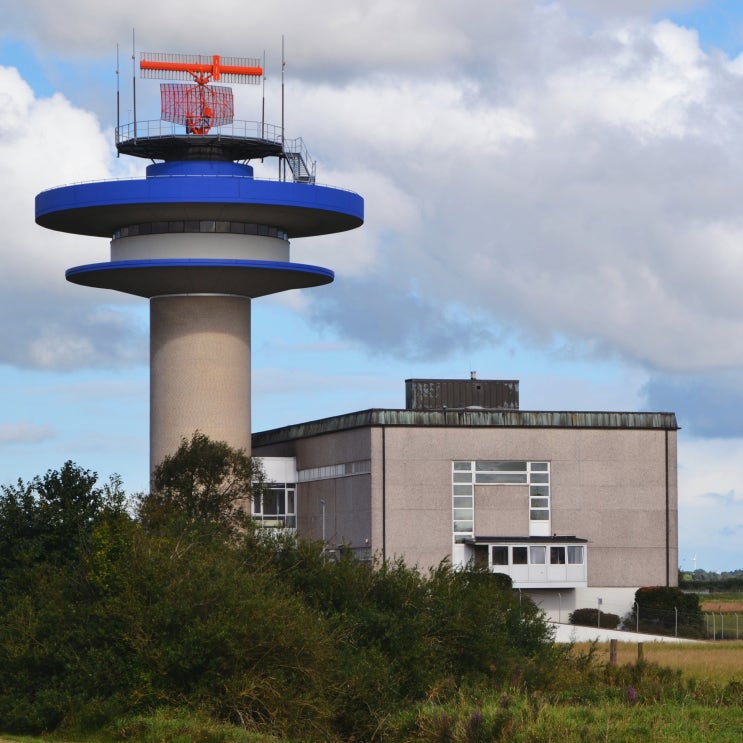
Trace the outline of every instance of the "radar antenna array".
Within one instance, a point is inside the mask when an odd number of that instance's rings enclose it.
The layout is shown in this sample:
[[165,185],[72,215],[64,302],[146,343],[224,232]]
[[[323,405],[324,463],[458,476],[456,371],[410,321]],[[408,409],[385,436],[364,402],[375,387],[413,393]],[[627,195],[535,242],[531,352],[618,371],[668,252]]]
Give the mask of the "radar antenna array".
[[213,80],[237,83],[257,84],[261,82],[263,71],[258,59],[250,58],[154,53],[142,52],[140,56],[140,77],[145,78],[156,78],[168,80],[187,80],[196,84],[161,83],[161,119],[185,126],[188,134],[207,134],[212,127],[232,123],[234,115],[233,93],[230,87],[209,85]]

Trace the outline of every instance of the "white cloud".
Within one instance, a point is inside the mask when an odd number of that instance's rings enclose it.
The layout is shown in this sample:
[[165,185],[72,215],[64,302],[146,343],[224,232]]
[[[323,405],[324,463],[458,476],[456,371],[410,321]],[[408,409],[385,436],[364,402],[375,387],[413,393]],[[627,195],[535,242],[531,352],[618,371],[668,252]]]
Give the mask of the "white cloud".
[[[510,0],[489,4],[410,1],[401,8],[390,0],[319,2],[310,13],[289,13],[290,2],[221,3],[195,27],[187,21],[197,4],[135,2],[126,9],[141,19],[140,48],[203,52],[203,39],[212,38],[223,54],[245,53],[257,38],[276,57],[280,31],[288,37],[288,125],[292,135],[301,134],[319,163],[318,180],[358,189],[367,199],[367,224],[361,231],[294,244],[295,259],[335,268],[339,278],[352,279],[358,320],[339,316],[340,333],[381,350],[398,347],[380,332],[369,336],[367,318],[387,292],[410,321],[426,323],[425,306],[441,308],[439,353],[447,353],[446,340],[465,330],[473,317],[471,344],[481,339],[483,321],[497,334],[507,329],[548,348],[557,334],[577,348],[659,370],[699,370],[743,364],[743,338],[737,277],[742,258],[738,195],[743,187],[739,170],[742,78],[735,61],[702,52],[695,32],[648,16],[665,8],[663,3],[526,2]],[[17,214],[28,208],[29,192],[71,178],[96,178],[112,170],[111,146],[100,123],[59,96],[38,100],[16,79],[0,122],[24,115],[29,122],[0,166],[16,168],[17,200],[7,208]],[[14,11],[14,21],[40,42],[77,56],[93,36],[122,39],[123,9],[78,0],[47,6],[31,2]],[[16,219],[14,245],[34,243],[38,267],[54,241],[54,260],[42,263],[48,282],[87,249],[79,238],[34,234]],[[317,312],[332,321],[333,292],[317,292],[286,299],[300,310]],[[54,33],[61,14],[80,19],[76,40]],[[425,328],[426,355],[436,351],[436,327]],[[240,102],[256,109],[257,93],[240,92]],[[32,259],[13,249],[18,271]],[[275,114],[278,97],[274,89],[267,97]],[[60,341],[60,349],[75,348],[75,338]]]
[[10,423],[0,424],[0,446],[6,446],[16,444],[25,444],[41,442],[55,437],[56,432],[52,427],[25,422],[19,422],[15,423]]
[[96,118],[58,94],[48,98],[37,98],[15,68],[0,67],[0,177],[7,186],[0,201],[0,221],[3,225],[3,240],[0,248],[3,264],[0,280],[4,308],[0,317],[0,362],[36,368],[72,368],[90,365],[132,363],[133,357],[140,361],[147,355],[145,345],[136,352],[137,332],[130,324],[120,322],[121,312],[102,312],[98,306],[103,295],[65,283],[63,271],[70,266],[108,259],[108,243],[104,240],[67,235],[42,229],[34,223],[34,197],[40,190],[62,184],[111,176],[113,146],[110,138],[103,133]]

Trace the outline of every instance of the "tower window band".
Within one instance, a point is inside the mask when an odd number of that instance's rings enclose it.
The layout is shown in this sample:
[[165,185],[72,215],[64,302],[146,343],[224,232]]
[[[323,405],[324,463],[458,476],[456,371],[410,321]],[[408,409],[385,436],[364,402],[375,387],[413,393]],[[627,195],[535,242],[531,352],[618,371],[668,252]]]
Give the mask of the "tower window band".
[[142,223],[121,227],[113,233],[113,240],[144,235],[175,233],[235,234],[254,235],[288,240],[287,232],[274,227],[260,224],[228,221],[202,220],[178,220],[174,221],[161,221]]

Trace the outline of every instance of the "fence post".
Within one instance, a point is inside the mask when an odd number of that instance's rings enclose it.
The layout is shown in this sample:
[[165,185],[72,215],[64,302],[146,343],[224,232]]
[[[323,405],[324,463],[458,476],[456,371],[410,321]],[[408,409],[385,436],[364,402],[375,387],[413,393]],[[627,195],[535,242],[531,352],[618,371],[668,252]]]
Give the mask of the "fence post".
[[675,629],[674,636],[678,638],[678,611],[677,607],[674,607],[675,615]]
[[724,640],[724,616],[722,612],[720,612],[721,620],[721,640]]
[[643,643],[639,641],[637,651],[638,649],[638,655],[637,659],[639,663],[643,661],[644,653]]
[[610,639],[610,665],[617,665],[617,639]]

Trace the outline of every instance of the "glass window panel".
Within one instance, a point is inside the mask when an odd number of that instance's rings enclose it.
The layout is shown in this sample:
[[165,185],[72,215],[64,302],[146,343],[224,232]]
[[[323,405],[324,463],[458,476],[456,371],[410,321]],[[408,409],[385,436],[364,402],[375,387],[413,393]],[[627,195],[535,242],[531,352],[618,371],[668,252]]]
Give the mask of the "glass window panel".
[[459,521],[455,520],[454,523],[454,531],[461,533],[471,533],[473,530],[473,521],[469,520],[463,520]]
[[573,545],[567,547],[568,559],[568,564],[583,564],[583,549],[584,549],[582,545],[572,546]]
[[543,485],[530,485],[530,495],[533,496],[545,496],[545,497],[549,496],[549,486]]
[[549,521],[549,509],[531,509],[530,512],[530,519],[536,521]]
[[456,520],[468,520],[472,519],[473,513],[471,508],[460,508],[462,509],[454,508],[453,518]]
[[499,460],[495,461],[491,460],[482,460],[476,462],[476,471],[483,471],[517,472],[526,472],[527,465],[526,461],[513,461]]
[[294,498],[295,494],[293,490],[289,490],[287,493],[287,512],[293,515],[295,511]]
[[490,549],[488,545],[474,545],[474,565],[480,569],[489,567]]
[[455,544],[460,544],[464,543],[467,538],[467,534],[462,534],[456,535],[455,533],[455,537],[454,540]]
[[530,462],[530,468],[532,472],[537,471],[548,471],[548,463],[544,462]]
[[453,472],[453,482],[457,483],[472,482],[472,477],[471,473],[467,472]]
[[464,496],[455,496],[453,499],[453,504],[454,508],[472,508],[473,504],[473,500],[472,497]]
[[498,545],[492,547],[492,565],[508,565],[508,546],[502,546]]
[[556,547],[552,546],[554,547],[550,547],[550,564],[555,565],[561,565],[565,564],[565,547]]
[[530,564],[546,564],[546,546],[533,546],[528,549],[530,549]]
[[478,472],[476,475],[476,483],[481,484],[526,484],[527,480],[527,475],[518,473],[492,473]]
[[277,490],[271,489],[263,494],[263,514],[277,515],[284,514],[285,510],[285,498],[283,490]]
[[453,464],[453,470],[462,470],[471,471],[471,461],[455,461]]
[[262,513],[262,497],[260,493],[257,493],[254,497],[252,501],[252,507],[253,513],[257,515]]
[[549,508],[549,499],[540,497],[536,498],[532,497],[529,505],[533,508]]
[[513,546],[512,549],[512,564],[517,565],[524,565],[528,564],[528,548],[524,546]]
[[531,483],[549,483],[549,473],[531,473]]
[[468,484],[454,484],[453,487],[453,495],[458,496],[472,496],[472,485]]

